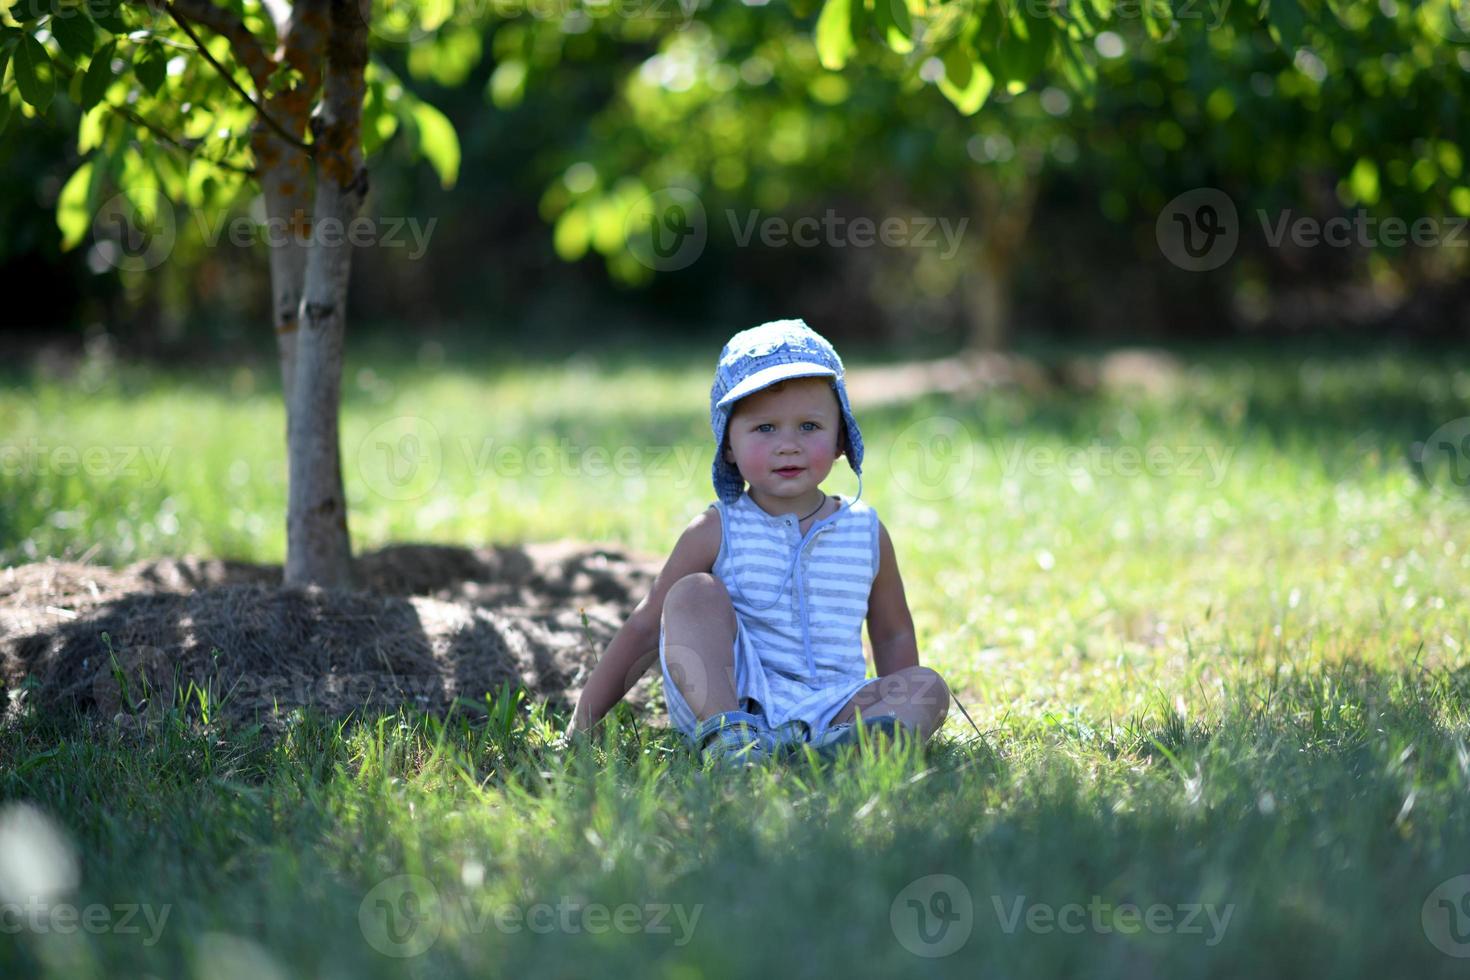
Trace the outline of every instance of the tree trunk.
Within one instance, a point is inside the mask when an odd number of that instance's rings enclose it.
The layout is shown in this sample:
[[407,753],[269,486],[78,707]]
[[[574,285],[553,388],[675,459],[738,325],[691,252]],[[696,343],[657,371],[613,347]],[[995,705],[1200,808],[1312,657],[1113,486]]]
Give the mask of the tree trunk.
[[967,349],[994,352],[1009,347],[1011,336],[1011,300],[1016,257],[1028,231],[1039,182],[1031,175],[1021,174],[1007,186],[995,176],[980,170],[970,183],[972,205],[979,218],[981,238],[962,286],[960,298],[967,325]]
[[316,201],[296,334],[294,380],[288,394],[289,467],[288,550],[284,581],[343,588],[352,586],[352,562],[339,444],[339,417],[347,290],[352,250],[346,234],[367,193],[367,174],[362,158],[360,132],[367,49],[367,25],[356,0],[331,0],[322,105],[312,121],[316,164]]
[[1010,332],[1010,302],[1013,274],[1012,258],[1001,250],[993,247],[987,235],[962,285],[962,300],[968,331],[967,349],[991,352],[1002,350],[1009,346]]
[[[312,175],[310,158],[300,148],[291,145],[263,120],[256,120],[252,145],[261,174],[261,185],[266,206],[272,299],[272,325],[277,341],[284,400],[288,413],[287,437],[289,446],[289,408],[295,381],[295,353],[299,311],[305,283],[307,239],[310,226]],[[275,93],[265,104],[266,111],[292,136],[305,140],[310,110],[321,90],[321,65],[329,22],[327,0],[296,0],[276,29],[281,42],[275,57],[301,74],[300,87]]]

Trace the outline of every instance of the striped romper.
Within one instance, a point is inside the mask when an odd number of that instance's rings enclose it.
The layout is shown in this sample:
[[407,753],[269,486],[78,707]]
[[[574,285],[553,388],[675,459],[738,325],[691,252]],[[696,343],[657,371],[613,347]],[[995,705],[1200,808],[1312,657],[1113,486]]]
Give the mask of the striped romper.
[[[734,653],[737,704],[741,710],[764,715],[772,729],[794,721],[805,723],[810,737],[819,736],[858,690],[868,684],[862,635],[871,585],[878,571],[879,537],[877,512],[865,502],[840,499],[835,513],[813,523],[802,538],[797,515],[772,516],[755,503],[747,490],[730,506],[716,499],[722,526],[722,544],[712,571],[730,593],[737,619]],[[669,676],[662,625],[658,644],[670,723],[692,739],[697,718]]]

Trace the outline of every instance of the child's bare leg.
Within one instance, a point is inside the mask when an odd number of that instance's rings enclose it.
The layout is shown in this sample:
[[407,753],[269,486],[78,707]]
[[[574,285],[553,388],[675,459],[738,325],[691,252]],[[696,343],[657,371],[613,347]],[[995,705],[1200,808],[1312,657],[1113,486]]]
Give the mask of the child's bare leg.
[[950,697],[947,685],[936,671],[923,665],[903,669],[875,680],[857,691],[847,704],[833,719],[832,725],[852,721],[858,708],[866,719],[881,715],[893,715],[910,728],[918,731],[921,741],[927,741],[943,724],[947,714]]
[[709,572],[686,575],[673,584],[666,595],[663,609],[664,655],[670,676],[699,721],[736,707],[734,650],[737,622],[732,602],[722,582]]

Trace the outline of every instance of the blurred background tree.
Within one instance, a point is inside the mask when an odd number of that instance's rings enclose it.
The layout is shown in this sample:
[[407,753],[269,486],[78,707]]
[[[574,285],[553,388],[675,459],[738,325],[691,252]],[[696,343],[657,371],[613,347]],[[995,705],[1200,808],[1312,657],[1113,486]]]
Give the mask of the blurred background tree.
[[[1463,5],[1448,1],[1073,4],[909,3],[906,37],[891,4],[649,4],[644,18],[610,16],[606,3],[507,3],[380,7],[368,103],[370,156],[382,159],[366,208],[379,217],[413,218],[433,232],[422,256],[410,247],[359,249],[350,303],[359,323],[412,323],[418,335],[461,330],[575,336],[583,324],[628,322],[671,331],[797,312],[837,333],[937,350],[1044,338],[1118,340],[1294,329],[1463,332],[1465,249],[1449,243],[1305,248],[1265,241],[1261,218],[1352,215],[1455,219],[1470,211],[1462,94],[1470,59]],[[99,259],[93,240],[64,255],[45,218],[79,159],[56,128],[28,117],[10,69],[5,99],[26,139],[3,141],[4,276],[70,284],[43,303],[26,289],[14,321],[55,332],[99,324],[140,347],[158,349],[203,337],[213,344],[243,342],[264,313],[258,246],[206,245],[185,221],[171,261],[149,275],[122,274]],[[773,248],[734,240],[726,214],[820,218],[829,208],[846,218],[924,215],[969,221],[955,256],[917,248]],[[1237,205],[1241,240],[1233,260],[1208,273],[1176,269],[1159,250],[1154,227],[1167,202],[1195,187],[1219,187]],[[697,262],[671,272],[649,269],[627,250],[630,211],[646,194],[673,186],[694,188],[708,215],[709,240]],[[452,192],[432,170],[397,165],[415,158],[418,127],[384,98],[387,91],[440,108],[459,134],[464,160]]]

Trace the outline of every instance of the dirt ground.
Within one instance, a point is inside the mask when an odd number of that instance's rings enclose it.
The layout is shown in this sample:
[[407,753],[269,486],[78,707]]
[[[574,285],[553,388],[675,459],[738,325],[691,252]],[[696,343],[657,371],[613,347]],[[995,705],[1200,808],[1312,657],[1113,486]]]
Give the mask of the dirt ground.
[[[517,682],[555,707],[570,709],[600,653],[653,582],[657,563],[584,543],[560,542],[516,547],[467,548],[431,545],[399,545],[356,556],[359,591],[281,587],[281,566],[189,558],[144,561],[122,568],[52,560],[0,570],[0,670],[11,715],[27,703],[43,708],[72,706],[119,720],[153,706],[173,704],[191,683],[210,692],[218,717],[276,728],[294,707],[316,706],[337,718],[355,707],[409,704],[442,712],[459,698],[479,705],[503,681]],[[628,702],[657,725],[667,723],[660,705],[651,705],[654,669],[630,693]]]

